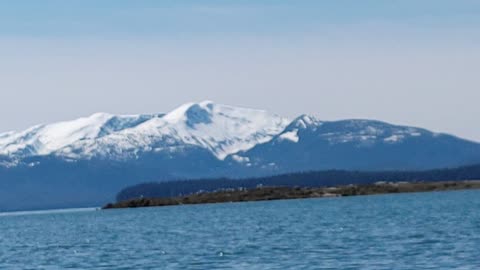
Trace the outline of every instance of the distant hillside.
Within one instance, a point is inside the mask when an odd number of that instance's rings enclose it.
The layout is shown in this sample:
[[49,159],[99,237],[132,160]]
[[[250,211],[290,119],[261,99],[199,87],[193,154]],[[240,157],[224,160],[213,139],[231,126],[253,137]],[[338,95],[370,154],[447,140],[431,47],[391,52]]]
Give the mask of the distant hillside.
[[479,163],[480,145],[451,135],[435,133],[424,129],[405,126],[394,125],[379,121],[369,120],[348,120],[328,122],[318,120],[310,116],[302,116],[293,121],[283,132],[268,142],[258,145],[247,151],[238,153],[234,158],[238,160],[246,160],[252,169],[257,169],[264,172],[268,171],[271,175],[290,172],[328,170],[332,169],[345,170],[375,171],[384,170],[425,170],[456,167]]
[[151,198],[173,197],[190,194],[198,192],[209,192],[222,189],[250,188],[254,188],[261,185],[265,186],[308,187],[318,187],[335,186],[353,184],[369,184],[381,181],[392,182],[413,182],[426,181],[430,182],[443,181],[480,180],[480,165],[474,165],[450,169],[444,169],[421,171],[395,171],[373,172],[349,171],[332,170],[326,171],[309,172],[286,174],[268,177],[240,179],[237,180],[225,178],[173,181],[154,183],[146,183],[128,187],[119,192],[117,196],[117,201],[123,201],[140,197]]

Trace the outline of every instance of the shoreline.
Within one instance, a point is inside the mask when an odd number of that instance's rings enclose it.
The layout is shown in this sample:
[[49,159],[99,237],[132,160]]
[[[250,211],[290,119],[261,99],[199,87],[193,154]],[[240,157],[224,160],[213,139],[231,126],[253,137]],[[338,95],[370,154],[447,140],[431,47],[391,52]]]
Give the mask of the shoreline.
[[253,189],[226,189],[213,192],[197,193],[183,196],[166,198],[140,198],[106,204],[102,209],[111,209],[168,206],[190,204],[202,204],[215,203],[238,202],[260,201],[314,198],[324,198],[371,195],[420,192],[444,191],[457,190],[480,189],[480,180],[469,180],[467,181],[452,181],[430,182],[379,182],[367,185],[353,185],[330,187],[313,188],[307,187],[260,187]]

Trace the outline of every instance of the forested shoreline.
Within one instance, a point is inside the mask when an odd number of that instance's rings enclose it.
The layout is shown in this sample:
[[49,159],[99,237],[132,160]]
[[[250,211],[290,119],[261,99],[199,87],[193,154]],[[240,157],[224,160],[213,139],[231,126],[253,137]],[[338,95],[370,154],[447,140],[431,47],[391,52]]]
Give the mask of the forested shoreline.
[[201,193],[218,191],[228,189],[251,189],[264,186],[273,187],[308,187],[312,188],[341,186],[348,185],[366,185],[381,182],[390,182],[394,183],[403,182],[430,182],[449,181],[480,180],[480,165],[474,165],[457,168],[429,170],[423,171],[383,171],[371,172],[335,170],[323,171],[294,173],[265,177],[255,178],[233,179],[226,178],[208,179],[182,180],[140,184],[123,189],[117,194],[116,201],[124,201],[139,198],[167,198],[184,196],[196,193]]

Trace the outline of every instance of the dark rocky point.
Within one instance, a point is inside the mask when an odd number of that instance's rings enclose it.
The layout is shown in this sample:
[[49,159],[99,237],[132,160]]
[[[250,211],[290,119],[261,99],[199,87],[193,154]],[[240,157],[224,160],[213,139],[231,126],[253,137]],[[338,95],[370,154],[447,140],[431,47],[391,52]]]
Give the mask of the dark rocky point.
[[147,207],[192,204],[218,203],[274,200],[291,199],[314,198],[336,197],[366,195],[398,193],[440,191],[470,189],[480,189],[480,180],[476,181],[454,181],[432,182],[399,182],[395,183],[387,182],[379,182],[374,184],[364,185],[350,185],[334,187],[318,187],[314,188],[304,187],[260,187],[252,189],[227,189],[211,192],[198,193],[185,196],[172,197],[168,198],[141,198],[111,203],[104,206],[103,209],[126,208]]

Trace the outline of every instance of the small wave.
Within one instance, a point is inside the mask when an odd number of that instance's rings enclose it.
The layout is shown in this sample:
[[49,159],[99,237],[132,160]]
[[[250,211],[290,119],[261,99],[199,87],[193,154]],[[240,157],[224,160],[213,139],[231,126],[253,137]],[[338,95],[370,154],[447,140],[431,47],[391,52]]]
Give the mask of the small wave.
[[35,215],[51,214],[66,213],[79,212],[83,212],[94,211],[99,209],[98,207],[94,207],[92,208],[79,208],[59,209],[44,210],[24,211],[3,212],[0,212],[0,217],[11,216]]

